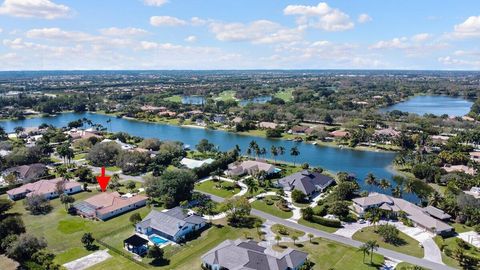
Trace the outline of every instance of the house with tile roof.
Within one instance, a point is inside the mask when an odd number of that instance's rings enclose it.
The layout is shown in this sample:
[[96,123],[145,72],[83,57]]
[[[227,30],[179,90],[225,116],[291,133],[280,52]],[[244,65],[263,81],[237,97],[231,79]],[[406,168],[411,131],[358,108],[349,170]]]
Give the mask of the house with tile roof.
[[311,172],[307,170],[303,170],[280,179],[277,181],[277,185],[288,191],[298,190],[309,196],[317,192],[322,192],[329,186],[334,183],[334,179],[326,175],[316,172]]
[[15,200],[21,199],[30,196],[35,195],[39,195],[43,196],[48,199],[51,199],[59,196],[58,191],[59,187],[63,188],[63,192],[67,194],[72,194],[77,193],[83,191],[81,184],[75,181],[67,181],[60,178],[45,180],[40,180],[36,182],[30,183],[25,184],[17,188],[12,189],[7,191],[7,194],[10,199]]
[[254,160],[244,160],[246,161],[239,162],[235,162],[228,165],[228,169],[225,172],[226,175],[231,176],[240,176],[246,174],[253,174],[259,171],[264,171],[268,174],[273,174],[276,170],[275,166],[265,162]]
[[182,241],[190,233],[200,230],[206,226],[207,222],[204,218],[195,214],[186,212],[186,210],[180,207],[176,207],[165,211],[152,210],[141,222],[136,224],[136,232],[147,236],[158,235],[169,240],[176,242]]
[[205,269],[214,270],[227,269],[232,270],[236,269],[240,270],[247,269],[252,270],[256,269],[267,270],[295,270],[300,268],[305,262],[308,256],[307,253],[290,248],[288,248],[280,252],[275,251],[270,248],[266,248],[259,245],[258,242],[238,239],[236,240],[226,240],[202,256],[202,267]]
[[77,214],[83,217],[104,220],[144,206],[146,205],[147,197],[142,195],[132,195],[134,196],[121,195],[117,192],[103,192],[89,198],[85,200],[74,203],[73,206]]
[[363,216],[368,209],[377,208],[389,212],[396,216],[404,214],[407,219],[411,220],[414,225],[436,235],[445,235],[453,232],[454,229],[444,221],[450,219],[450,216],[439,209],[432,206],[430,206],[423,208],[400,198],[396,198],[388,195],[376,193],[371,193],[366,197],[354,198],[352,208],[359,216]]

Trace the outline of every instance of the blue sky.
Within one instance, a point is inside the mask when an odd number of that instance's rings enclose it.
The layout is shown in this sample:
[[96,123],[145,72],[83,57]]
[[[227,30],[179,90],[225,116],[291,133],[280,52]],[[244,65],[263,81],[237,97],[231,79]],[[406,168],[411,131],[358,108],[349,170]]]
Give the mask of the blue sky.
[[447,69],[478,70],[480,66],[480,0],[342,0],[321,1],[243,0],[239,1],[207,0],[0,0],[0,70],[103,69],[325,69]]

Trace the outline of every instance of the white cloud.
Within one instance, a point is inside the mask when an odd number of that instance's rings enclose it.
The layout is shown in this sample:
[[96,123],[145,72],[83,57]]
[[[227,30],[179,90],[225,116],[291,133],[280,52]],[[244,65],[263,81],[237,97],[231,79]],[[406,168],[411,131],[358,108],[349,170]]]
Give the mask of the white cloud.
[[193,26],[200,26],[204,25],[209,21],[198,17],[192,17],[190,21]]
[[145,5],[150,6],[154,6],[159,7],[164,5],[170,1],[167,0],[145,0],[143,1]]
[[432,38],[434,36],[428,33],[419,33],[421,34],[417,34],[411,37],[412,40],[416,42],[424,42]]
[[216,38],[221,41],[247,41],[258,44],[285,42],[289,42],[301,39],[303,31],[299,29],[292,29],[286,28],[274,22],[266,20],[258,20],[247,24],[241,23],[228,23],[214,22],[209,25],[210,31],[215,34]]
[[372,17],[365,13],[361,14],[358,17],[357,21],[360,23],[365,23],[371,21],[372,21]]
[[354,23],[350,19],[349,15],[343,12],[338,9],[332,8],[325,2],[321,2],[316,6],[294,5],[288,5],[284,10],[285,15],[297,15],[297,24],[303,27],[311,27],[321,29],[327,31],[344,31],[350,29],[354,27]]
[[450,68],[461,69],[479,69],[480,67],[480,60],[476,59],[470,59],[466,60],[462,59],[454,58],[450,56],[446,56],[444,57],[440,57],[438,58],[438,62]]
[[74,31],[66,31],[59,28],[38,28],[36,29],[32,29],[26,32],[26,36],[29,38],[45,39],[65,41],[65,42],[72,41],[80,42],[87,41],[91,41],[96,39],[96,37],[92,35],[86,33]]
[[407,56],[424,56],[432,53],[449,47],[449,43],[441,42],[440,40],[436,40],[430,41],[432,39],[433,35],[426,33],[422,33],[409,37],[400,37],[394,38],[390,40],[385,40],[379,41],[369,46],[369,49],[376,50],[388,50],[397,49],[405,51]]
[[466,19],[463,23],[455,25],[454,27],[454,31],[451,35],[455,38],[465,38],[476,37],[480,37],[480,16],[470,16],[470,17]]
[[0,14],[10,15],[15,17],[34,18],[53,19],[67,17],[71,14],[71,10],[68,6],[60,4],[56,4],[49,0],[5,0],[0,7]]
[[131,27],[123,28],[112,27],[108,28],[100,29],[100,33],[104,35],[111,36],[136,36],[143,35],[148,33],[146,30],[138,28]]
[[193,35],[187,37],[186,36],[185,41],[190,42],[192,43],[197,41],[197,37]]
[[169,16],[152,16],[150,19],[150,24],[154,26],[182,26],[187,24],[187,22],[186,21],[175,17]]

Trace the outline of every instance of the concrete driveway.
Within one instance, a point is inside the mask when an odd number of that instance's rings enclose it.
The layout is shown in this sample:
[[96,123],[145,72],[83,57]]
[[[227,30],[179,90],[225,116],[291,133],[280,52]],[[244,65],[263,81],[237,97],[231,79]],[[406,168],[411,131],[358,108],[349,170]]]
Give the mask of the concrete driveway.
[[83,270],[108,259],[112,257],[108,252],[107,248],[106,250],[100,250],[86,256],[82,257],[78,259],[65,264],[63,266],[69,270]]

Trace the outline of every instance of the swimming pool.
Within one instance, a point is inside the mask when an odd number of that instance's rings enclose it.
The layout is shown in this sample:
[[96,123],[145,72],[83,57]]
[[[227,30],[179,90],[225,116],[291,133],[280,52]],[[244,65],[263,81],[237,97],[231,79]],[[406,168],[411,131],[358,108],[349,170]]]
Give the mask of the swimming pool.
[[162,245],[168,242],[169,240],[166,239],[155,234],[150,236],[149,235],[149,239],[155,244],[158,245]]

